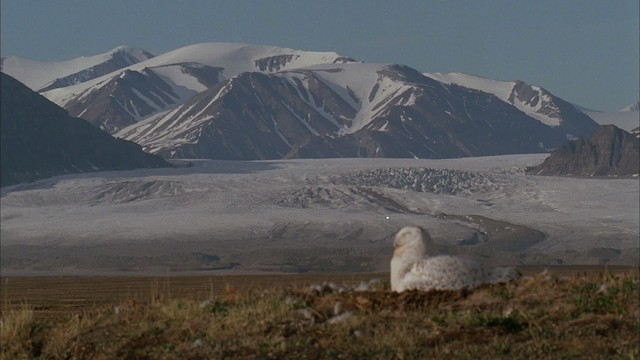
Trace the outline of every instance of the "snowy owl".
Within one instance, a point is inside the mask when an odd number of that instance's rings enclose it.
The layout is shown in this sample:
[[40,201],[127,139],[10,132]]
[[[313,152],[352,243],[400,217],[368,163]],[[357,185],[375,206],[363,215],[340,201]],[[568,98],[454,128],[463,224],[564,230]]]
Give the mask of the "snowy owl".
[[432,238],[427,231],[417,226],[406,226],[397,233],[394,240],[394,253],[391,262],[391,287],[392,291],[400,292],[413,289],[424,290],[436,289],[441,290],[450,290],[470,288],[486,283],[496,283],[509,281],[518,278],[521,274],[514,268],[488,268],[478,262],[454,256],[443,255],[433,256],[432,252],[434,246]]

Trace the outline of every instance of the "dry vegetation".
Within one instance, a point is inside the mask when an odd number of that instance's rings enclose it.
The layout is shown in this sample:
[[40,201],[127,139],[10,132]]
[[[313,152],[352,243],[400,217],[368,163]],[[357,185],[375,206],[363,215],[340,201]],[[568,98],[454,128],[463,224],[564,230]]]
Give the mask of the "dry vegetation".
[[[209,293],[205,293],[206,284],[191,293],[159,284],[152,284],[146,298],[133,294],[111,304],[97,304],[94,308],[51,314],[31,304],[18,304],[5,298],[1,329],[2,358],[82,358],[89,359],[134,358],[328,358],[375,358],[379,359],[406,358],[609,358],[638,359],[640,349],[639,274],[637,269],[617,273],[603,272],[562,276],[539,274],[508,284],[485,286],[468,291],[444,291],[391,293],[385,281],[369,284],[365,291],[352,286],[336,287],[331,284],[304,286],[297,277],[288,285],[219,288],[211,283]],[[11,292],[11,282],[3,286],[3,297]],[[343,279],[355,285],[357,278]]]

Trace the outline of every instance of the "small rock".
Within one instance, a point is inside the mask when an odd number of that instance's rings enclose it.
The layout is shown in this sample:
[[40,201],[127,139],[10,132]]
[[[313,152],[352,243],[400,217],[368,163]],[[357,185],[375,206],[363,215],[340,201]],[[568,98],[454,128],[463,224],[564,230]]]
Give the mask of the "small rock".
[[351,312],[349,311],[337,316],[335,316],[331,318],[328,320],[327,321],[328,324],[334,324],[346,321],[347,320],[353,316],[353,312]]
[[200,338],[196,339],[192,344],[192,348],[199,347],[203,346],[204,344],[203,340]]
[[334,313],[334,315],[339,315],[343,310],[343,303],[339,301],[335,303],[333,311]]

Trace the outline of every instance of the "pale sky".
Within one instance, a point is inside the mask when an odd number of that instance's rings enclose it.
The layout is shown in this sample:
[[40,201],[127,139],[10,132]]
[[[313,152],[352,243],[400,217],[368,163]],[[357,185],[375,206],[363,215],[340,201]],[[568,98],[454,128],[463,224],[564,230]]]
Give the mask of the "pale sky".
[[422,72],[464,72],[500,80],[520,80],[543,87],[554,94],[583,107],[600,110],[616,110],[639,100],[640,13],[638,0],[597,1],[593,0],[558,0],[514,1],[498,0],[469,1],[305,0],[107,0],[1,0],[0,27],[2,56],[20,56],[38,60],[63,60],[102,53],[120,45],[138,46],[157,55],[193,43],[220,41],[279,46],[303,50],[335,51],[365,62],[406,64]]

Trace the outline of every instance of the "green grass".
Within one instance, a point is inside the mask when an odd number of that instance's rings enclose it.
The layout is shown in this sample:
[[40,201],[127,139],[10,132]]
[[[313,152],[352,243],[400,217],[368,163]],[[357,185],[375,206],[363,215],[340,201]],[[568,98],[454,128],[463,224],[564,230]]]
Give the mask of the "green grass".
[[77,313],[58,320],[38,319],[28,304],[4,311],[1,328],[1,359],[45,358],[87,359],[138,358],[165,359],[233,358],[266,359],[297,358],[344,359],[364,358],[379,359],[577,358],[638,359],[640,342],[639,283],[637,270],[614,275],[603,273],[564,279],[536,276],[507,284],[483,286],[469,291],[389,292],[384,283],[371,292],[319,292],[303,287],[278,287],[241,291],[230,288],[218,296],[204,302],[186,297],[177,299],[160,293],[148,302],[125,301],[113,308]]

